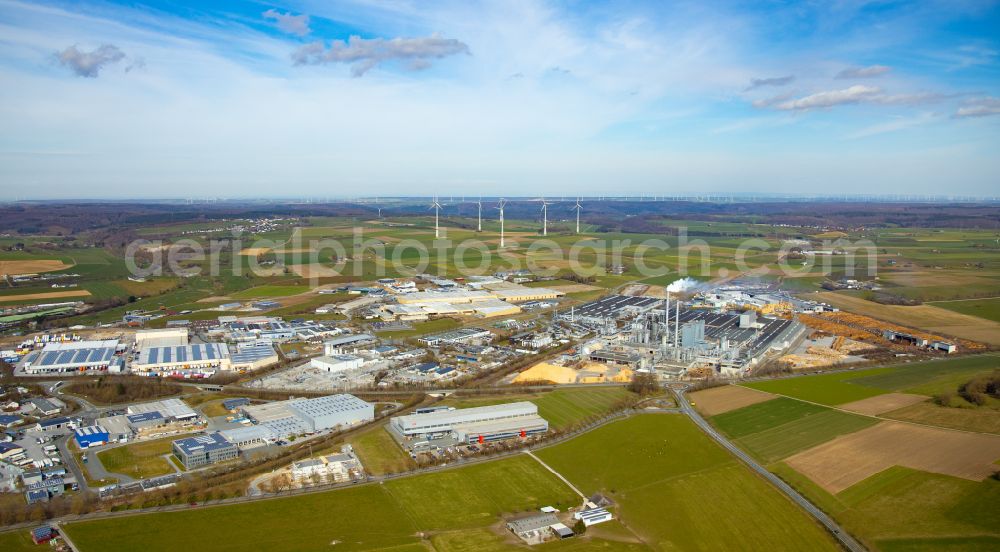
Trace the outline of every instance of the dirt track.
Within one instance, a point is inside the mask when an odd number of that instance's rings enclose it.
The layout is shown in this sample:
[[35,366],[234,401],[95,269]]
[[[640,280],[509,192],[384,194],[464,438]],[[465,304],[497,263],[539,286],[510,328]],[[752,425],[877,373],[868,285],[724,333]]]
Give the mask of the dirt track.
[[7,302],[27,300],[56,298],[77,297],[85,297],[91,295],[89,291],[83,290],[74,290],[72,291],[49,292],[28,294],[10,295],[6,295],[0,296],[0,302]]
[[735,385],[726,385],[692,393],[687,396],[695,403],[695,408],[704,415],[712,416],[776,398],[775,395],[749,388]]
[[871,476],[895,465],[977,481],[983,480],[997,470],[995,462],[1000,456],[1000,436],[953,431],[893,422],[886,422],[840,437],[786,459],[786,463],[832,493],[838,493]]
[[928,400],[927,396],[901,393],[889,393],[856,401],[838,406],[839,408],[873,416],[899,409]]

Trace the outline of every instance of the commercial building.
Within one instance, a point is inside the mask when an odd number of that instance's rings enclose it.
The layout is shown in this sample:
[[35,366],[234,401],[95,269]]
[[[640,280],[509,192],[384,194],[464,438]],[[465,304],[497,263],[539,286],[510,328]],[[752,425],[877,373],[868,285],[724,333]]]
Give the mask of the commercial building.
[[267,427],[271,432],[275,440],[308,433],[313,433],[339,427],[345,427],[374,420],[374,406],[352,395],[339,394],[307,399],[294,399],[257,405],[249,405],[242,408],[242,412],[256,424]]
[[132,364],[132,371],[140,374],[159,375],[181,374],[195,372],[213,372],[217,370],[232,370],[232,363],[228,348],[225,344],[217,343],[208,343],[179,346],[165,347],[147,347],[140,350],[139,357]]
[[563,293],[552,289],[538,287],[514,286],[491,290],[493,294],[501,300],[515,303],[531,301],[554,299],[563,295]]
[[537,414],[537,406],[530,402],[523,401],[511,403],[453,410],[442,410],[421,414],[416,414],[392,417],[389,425],[392,430],[404,438],[430,438],[452,434],[457,440],[469,443],[490,441],[514,437],[545,433],[548,429],[548,422]]
[[340,426],[345,427],[374,420],[374,405],[348,394],[339,394],[309,399],[304,399],[287,401],[290,410],[307,424],[312,432],[322,431]]
[[269,343],[258,343],[254,344],[242,344],[237,346],[235,351],[231,351],[230,356],[231,365],[233,370],[242,371],[250,371],[259,369],[276,363],[280,361],[278,354],[273,345]]
[[378,340],[374,335],[368,334],[350,334],[333,338],[324,342],[324,355],[330,355],[339,354],[344,346],[353,345],[355,346],[367,343],[373,343]]
[[231,443],[218,433],[209,434],[177,440],[172,443],[172,449],[174,454],[188,470],[220,462],[237,458],[238,454],[237,446]]
[[158,412],[165,418],[170,421],[188,421],[197,419],[198,415],[193,409],[181,400],[176,398],[173,398],[128,406],[126,410],[126,414],[131,415],[140,414],[148,412]]
[[75,440],[80,449],[86,449],[92,446],[100,446],[109,442],[109,434],[108,430],[98,425],[78,428],[74,430],[75,436]]
[[189,337],[187,328],[169,328],[167,329],[158,329],[140,330],[136,332],[135,339],[135,344],[137,349],[152,347],[170,347],[183,346],[188,344]]
[[343,354],[336,354],[338,355],[322,356],[311,359],[310,363],[311,367],[328,372],[340,372],[352,370],[359,368],[363,365],[364,359],[355,355]]
[[219,431],[219,434],[227,441],[235,445],[241,451],[265,446],[270,442],[276,440],[274,433],[266,426],[255,425],[253,426],[241,427]]
[[428,291],[418,292],[397,296],[397,302],[401,304],[428,303],[466,303],[491,300],[496,298],[491,292],[483,291],[452,290],[454,291]]
[[40,374],[74,372],[83,372],[91,370],[106,370],[115,358],[115,354],[118,346],[118,340],[59,342],[46,344],[42,350],[24,362],[23,367],[26,374]]

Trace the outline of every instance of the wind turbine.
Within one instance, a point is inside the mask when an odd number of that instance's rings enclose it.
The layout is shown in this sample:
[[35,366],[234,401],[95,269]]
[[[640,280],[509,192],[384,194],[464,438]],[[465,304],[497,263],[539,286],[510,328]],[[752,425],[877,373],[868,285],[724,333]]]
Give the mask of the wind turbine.
[[579,196],[573,208],[576,212],[576,234],[580,234],[580,214],[582,207],[580,203],[580,199]]
[[504,208],[507,202],[504,198],[501,198],[498,203],[497,209],[499,209],[500,233],[500,243],[499,248],[505,248],[504,233]]
[[430,208],[435,210],[435,239],[438,239],[440,237],[439,226],[439,213],[441,206],[438,200],[437,196],[435,196]]
[[544,198],[540,199],[542,205],[543,223],[543,236],[547,236],[547,206],[550,204],[546,202]]
[[477,202],[478,211],[477,226],[477,232],[482,232],[482,202],[481,197]]

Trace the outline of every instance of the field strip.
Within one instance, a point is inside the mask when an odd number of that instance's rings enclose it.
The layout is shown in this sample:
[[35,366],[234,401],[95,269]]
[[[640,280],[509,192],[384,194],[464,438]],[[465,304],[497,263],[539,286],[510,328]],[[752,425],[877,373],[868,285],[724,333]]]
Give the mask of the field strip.
[[524,450],[523,453],[534,459],[568,486],[578,495],[585,500],[588,498],[566,478],[535,455],[529,450]]
[[988,435],[995,436],[995,434],[987,432],[980,432],[968,430],[949,428],[928,424],[903,420],[898,420],[891,418],[884,418],[880,416],[863,413],[844,409],[837,406],[833,406],[806,400],[786,395],[778,394],[774,395],[783,397],[846,413],[884,421],[896,422],[920,427],[972,434],[977,435]]

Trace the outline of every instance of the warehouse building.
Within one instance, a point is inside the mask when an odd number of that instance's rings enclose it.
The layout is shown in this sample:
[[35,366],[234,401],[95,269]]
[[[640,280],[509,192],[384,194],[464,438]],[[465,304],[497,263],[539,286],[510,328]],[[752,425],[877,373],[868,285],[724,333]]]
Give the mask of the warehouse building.
[[338,394],[310,399],[305,399],[288,401],[288,406],[291,411],[308,424],[312,432],[316,432],[341,426],[345,427],[374,420],[374,406],[352,395],[346,394]]
[[137,349],[152,347],[171,347],[184,346],[188,344],[189,337],[187,328],[169,328],[167,329],[158,329],[140,330],[136,332],[135,339],[135,344]]
[[343,354],[336,354],[338,355],[322,356],[311,359],[310,363],[311,367],[331,373],[353,370],[361,367],[365,360],[355,355]]
[[108,366],[113,362],[118,345],[118,340],[103,340],[99,341],[82,341],[49,343],[31,359],[24,362],[23,367],[26,374],[42,374],[76,372],[80,373],[92,370],[107,370]]
[[431,438],[450,434],[460,441],[468,443],[492,441],[515,437],[523,437],[548,432],[548,422],[538,415],[537,406],[530,402],[522,401],[512,403],[451,410],[442,410],[421,414],[398,416],[392,418],[389,427],[400,436],[407,438]]
[[109,434],[108,430],[98,425],[78,428],[74,430],[75,436],[75,440],[80,449],[86,449],[92,446],[100,446],[109,442]]
[[177,440],[172,443],[172,449],[174,454],[188,470],[212,464],[237,458],[238,450],[237,446],[231,443],[218,433],[209,434]]
[[396,297],[398,303],[403,304],[426,303],[466,303],[491,300],[496,298],[493,294],[485,291],[453,290],[455,291],[426,291],[410,293]]
[[255,344],[242,344],[236,347],[236,351],[231,351],[230,356],[231,364],[233,370],[242,371],[250,371],[262,368],[278,363],[280,359],[277,352],[272,344],[268,343],[259,343]]
[[176,398],[171,398],[158,401],[127,406],[126,414],[131,415],[140,414],[148,412],[157,412],[170,421],[188,421],[198,419],[198,414],[193,409],[181,400]]
[[186,373],[197,373],[214,372],[218,370],[232,370],[232,363],[228,348],[225,344],[215,343],[206,343],[180,346],[164,347],[147,347],[140,350],[139,357],[132,364],[132,371],[137,373],[151,375],[182,375]]
[[241,451],[265,446],[270,442],[276,440],[274,433],[267,426],[254,425],[256,426],[241,427],[219,431],[219,434],[227,441],[233,444]]

